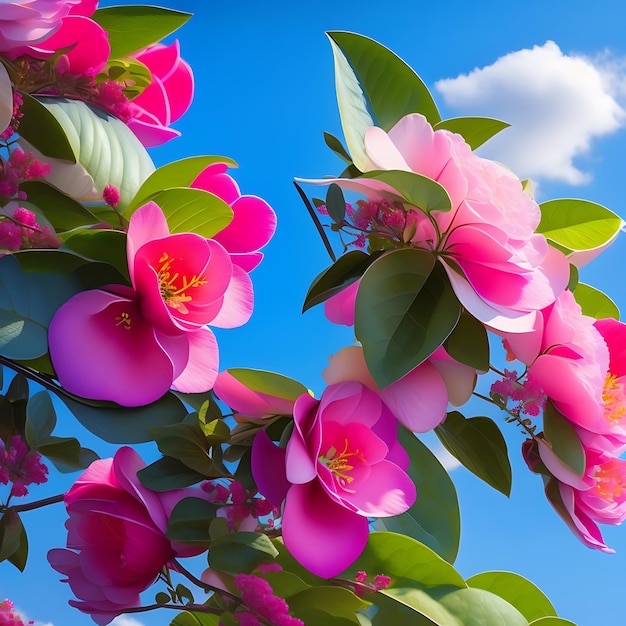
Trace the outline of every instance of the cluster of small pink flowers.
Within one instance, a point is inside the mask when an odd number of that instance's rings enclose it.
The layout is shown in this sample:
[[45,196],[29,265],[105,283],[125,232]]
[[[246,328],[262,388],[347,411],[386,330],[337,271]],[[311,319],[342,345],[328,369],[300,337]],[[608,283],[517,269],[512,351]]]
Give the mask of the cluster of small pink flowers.
[[356,586],[355,584],[354,591],[355,595],[362,597],[368,593],[375,593],[390,586],[391,581],[391,577],[381,574],[374,576],[373,583],[367,583],[368,577],[369,577],[366,571],[361,570],[356,573],[355,578]]
[[17,207],[13,213],[12,218],[0,221],[0,250],[11,252],[22,249],[49,248],[58,248],[61,244],[61,240],[52,232],[48,226],[41,227],[37,222],[37,217],[33,212],[23,207]]
[[12,150],[8,160],[4,160],[0,161],[0,196],[7,198],[12,198],[16,196],[21,200],[26,200],[25,194],[19,192],[19,184],[24,181],[43,178],[49,174],[51,169],[49,164],[45,164],[36,159],[31,152],[26,153],[20,148],[16,148]]
[[289,607],[284,599],[274,595],[271,585],[264,579],[252,574],[239,573],[234,580],[235,584],[242,593],[242,599],[250,611],[236,614],[241,625],[248,626],[259,625],[258,615],[273,626],[304,626],[304,621],[289,615]]
[[19,497],[26,496],[28,492],[27,486],[31,484],[41,484],[47,481],[48,468],[41,461],[41,454],[31,451],[19,435],[15,435],[10,438],[8,445],[0,439],[0,483],[6,485],[10,482],[12,483],[11,496]]
[[14,604],[10,600],[6,599],[2,602],[0,602],[0,626],[29,626],[34,624],[34,620],[29,620],[25,625],[20,615],[15,612]]
[[[280,516],[280,512],[267,499],[258,496],[257,490],[252,491],[247,489],[239,481],[231,481],[228,487],[216,481],[211,480],[203,483],[202,488],[208,495],[208,500],[213,503],[223,505],[222,509],[228,522],[230,530],[253,530],[250,525],[261,528],[264,526],[272,528],[274,524],[274,519]],[[263,522],[263,518],[269,518]]]
[[117,81],[108,79],[99,84],[94,84],[93,93],[90,99],[91,102],[119,119],[127,124],[132,118],[132,106],[124,92],[125,85]]
[[19,120],[24,116],[20,109],[23,104],[23,100],[22,95],[16,91],[13,94],[13,110],[11,123],[9,125],[0,135],[1,140],[8,141],[13,136],[19,124]]
[[104,187],[102,197],[106,204],[114,208],[118,205],[121,199],[119,189],[109,183]]
[[515,370],[512,371],[505,369],[503,378],[494,382],[491,387],[490,392],[499,396],[504,400],[510,399],[519,404],[509,409],[513,413],[517,415],[524,413],[534,417],[538,416],[545,407],[546,403],[546,398],[541,388],[533,381],[525,380],[520,382],[520,377]]

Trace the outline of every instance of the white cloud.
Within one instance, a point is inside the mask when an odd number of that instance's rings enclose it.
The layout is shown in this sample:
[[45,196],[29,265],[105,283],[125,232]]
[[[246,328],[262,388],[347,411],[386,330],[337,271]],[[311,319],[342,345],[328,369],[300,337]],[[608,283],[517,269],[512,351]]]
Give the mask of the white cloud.
[[110,626],[144,626],[143,623],[131,617],[122,615],[115,618],[110,624]]
[[576,158],[588,154],[594,139],[617,131],[626,121],[626,113],[617,100],[624,95],[624,64],[607,54],[591,59],[575,54],[565,55],[555,42],[549,41],[543,45],[510,53],[496,60],[493,64],[454,78],[441,80],[435,85],[449,107],[459,115],[479,115],[501,119],[513,125],[480,148],[480,155],[504,162],[522,178],[563,181],[573,185],[589,182],[590,175],[574,162]]
[[[33,626],[55,626],[50,622],[45,622],[35,621]],[[23,620],[26,625],[28,622],[28,620]]]

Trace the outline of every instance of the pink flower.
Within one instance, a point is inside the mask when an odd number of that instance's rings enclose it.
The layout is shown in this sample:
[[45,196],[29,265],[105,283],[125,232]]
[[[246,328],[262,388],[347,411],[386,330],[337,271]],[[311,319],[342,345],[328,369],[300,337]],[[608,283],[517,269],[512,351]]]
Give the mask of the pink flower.
[[26,46],[37,44],[50,36],[61,27],[62,19],[67,16],[73,6],[79,4],[82,0],[17,0],[0,3],[0,52],[5,53],[14,51]]
[[170,45],[155,44],[134,55],[136,59],[146,65],[153,77],[149,86],[131,102],[131,111],[132,117],[128,125],[145,147],[152,147],[160,145],[175,137],[180,136],[179,132],[169,127],[187,111],[192,101],[194,92],[194,81],[191,69],[187,63],[181,59],[178,40]]
[[65,524],[68,530],[67,549],[53,549],[48,554],[48,559],[53,568],[64,575],[78,601],[70,601],[71,605],[92,616],[95,623],[104,626],[125,609],[141,605],[139,594],[153,584],[165,564],[174,557],[198,554],[200,549],[173,543],[165,535],[168,520],[174,507],[182,498],[199,493],[195,490],[188,489],[165,492],[154,492],[144,487],[137,478],[137,472],[145,466],[138,454],[127,446],[118,450],[113,459],[94,461],[64,496],[69,519]]
[[[210,390],[217,376],[218,358],[217,342],[207,324],[228,328],[243,324],[249,319],[253,306],[252,286],[248,275],[231,261],[229,255],[219,243],[191,233],[170,234],[164,215],[156,203],[150,202],[136,211],[131,218],[127,241],[129,271],[134,290],[120,285],[79,293],[62,306],[54,316],[49,329],[50,354],[59,382],[69,391],[86,398],[111,400],[125,406],[141,406],[156,400],[173,386],[180,391],[193,393]],[[93,358],[94,346],[98,351],[98,359]]]
[[259,250],[269,242],[276,230],[276,216],[269,204],[259,197],[252,195],[241,195],[239,188],[235,180],[226,173],[229,166],[223,163],[215,163],[204,169],[189,187],[204,190],[214,194],[231,206],[234,214],[232,222],[224,229],[215,235],[214,239],[223,245],[231,255],[233,262],[249,272],[261,262],[263,255]]
[[330,364],[322,373],[328,385],[343,382],[356,381],[376,392],[396,417],[405,427],[414,432],[426,432],[438,426],[445,418],[449,401],[456,406],[464,404],[470,397],[474,388],[476,379],[476,370],[454,361],[441,347],[425,361],[399,380],[381,389],[377,386],[368,369],[360,346],[349,346],[341,350],[330,358]]
[[397,426],[394,416],[377,394],[359,383],[349,382],[328,386],[319,401],[306,394],[297,399],[294,409],[295,428],[285,450],[276,447],[263,430],[257,434],[252,447],[252,472],[260,492],[276,507],[284,501],[282,523],[283,539],[288,550],[301,564],[315,574],[327,578],[338,574],[358,558],[365,546],[368,535],[368,517],[381,517],[397,515],[407,510],[416,499],[415,486],[405,471],[408,464],[406,453],[397,443]]
[[[438,182],[448,193],[453,208],[448,212],[433,211],[428,215],[420,210],[408,209],[399,228],[397,211],[392,211],[393,223],[385,223],[384,237],[399,239],[408,231],[415,232],[410,241],[414,247],[432,251],[443,264],[456,294],[465,308],[479,320],[496,329],[520,332],[531,329],[536,311],[550,305],[566,286],[569,278],[569,265],[564,255],[548,245],[544,236],[534,232],[540,221],[540,208],[523,190],[518,178],[497,163],[476,156],[460,135],[444,130],[434,131],[422,115],[412,113],[402,118],[388,133],[377,127],[368,127],[363,140],[369,163],[368,170],[398,170],[418,173]],[[340,179],[314,181],[320,184],[336,183],[344,188],[364,193],[372,203],[406,202],[400,194],[389,185],[374,178]]]

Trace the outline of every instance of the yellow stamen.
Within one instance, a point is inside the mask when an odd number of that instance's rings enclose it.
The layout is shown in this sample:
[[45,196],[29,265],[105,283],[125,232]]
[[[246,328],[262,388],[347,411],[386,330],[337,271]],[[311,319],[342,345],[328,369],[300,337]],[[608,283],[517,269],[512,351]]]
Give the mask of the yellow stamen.
[[122,326],[126,330],[130,330],[132,320],[130,316],[127,312],[122,312],[120,316],[115,316],[117,321],[116,326]]
[[331,446],[325,455],[320,455],[319,459],[336,477],[339,483],[343,486],[351,483],[355,478],[347,473],[355,468],[348,460],[351,457],[357,457],[359,460],[364,461],[364,456],[358,449],[353,452],[348,452],[348,438],[344,439],[344,449],[338,454],[337,449]]
[[619,465],[612,461],[596,466],[593,476],[597,481],[593,488],[597,496],[601,497],[608,500],[613,501],[621,497],[626,487],[622,476],[619,472],[620,468]]
[[[160,292],[163,299],[167,305],[183,314],[187,314],[189,311],[184,303],[192,301],[192,296],[187,293],[188,290],[205,284],[208,282],[203,275],[194,275],[189,279],[184,274],[181,278],[179,273],[172,270],[174,264],[176,259],[170,257],[165,251],[159,259],[160,266],[157,270]],[[179,257],[178,261],[183,261]]]
[[604,404],[604,413],[607,420],[616,424],[621,422],[626,415],[626,396],[623,384],[618,380],[617,376],[609,373],[606,378],[603,390],[602,397]]

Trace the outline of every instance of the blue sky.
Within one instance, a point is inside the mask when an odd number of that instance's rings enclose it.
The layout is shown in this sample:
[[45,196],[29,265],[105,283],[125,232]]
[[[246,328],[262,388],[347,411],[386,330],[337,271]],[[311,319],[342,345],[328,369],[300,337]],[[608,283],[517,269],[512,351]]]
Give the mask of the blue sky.
[[[175,126],[184,136],[151,152],[157,165],[190,155],[223,154],[239,162],[235,175],[243,192],[263,196],[278,213],[279,228],[262,264],[253,274],[257,299],[254,316],[246,327],[219,333],[222,366],[258,367],[288,374],[317,391],[322,390],[321,372],[328,356],[353,340],[349,331],[329,325],[318,309],[299,314],[308,283],[330,262],[291,183],[294,177],[314,178],[339,172],[342,166],[324,145],[322,131],[342,136],[335,98],[332,57],[324,30],[352,30],[379,40],[407,61],[430,87],[444,117],[475,115],[499,116],[514,126],[484,148],[483,155],[505,162],[522,177],[532,177],[539,201],[561,197],[580,197],[603,204],[626,218],[623,189],[626,145],[626,3],[530,0],[524,3],[480,2],[379,2],[341,3],[324,0],[313,3],[260,2],[215,3],[204,0],[176,0],[175,8],[196,13],[194,18],[178,32],[184,58],[192,65],[196,78],[196,98],[189,112]],[[462,535],[457,568],[466,576],[490,569],[512,570],[531,579],[551,598],[559,614],[583,626],[617,626],[623,624],[623,577],[626,570],[626,530],[604,526],[605,541],[618,551],[614,556],[589,551],[572,536],[544,499],[540,478],[530,474],[519,458],[520,433],[504,425],[515,474],[510,500],[491,489],[460,467],[452,472],[461,503]],[[94,622],[66,606],[69,592],[44,560],[46,550],[64,544],[62,506],[24,515],[31,540],[31,559],[23,577],[7,564],[0,564],[0,597],[10,597],[39,626],[84,626]],[[609,293],[622,309],[626,310],[623,270],[626,241],[622,239],[582,273],[582,278]],[[106,457],[113,449],[93,439],[72,418],[64,416],[56,434],[76,436]],[[173,615],[161,612],[118,621],[117,626],[166,626]],[[64,476],[33,490],[33,497],[45,497],[68,488],[71,479]],[[148,445],[140,450],[147,459],[155,453]],[[466,415],[479,415],[480,405],[472,405]]]

